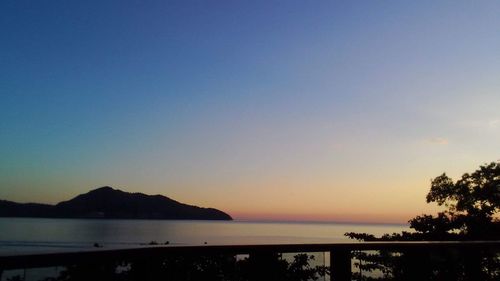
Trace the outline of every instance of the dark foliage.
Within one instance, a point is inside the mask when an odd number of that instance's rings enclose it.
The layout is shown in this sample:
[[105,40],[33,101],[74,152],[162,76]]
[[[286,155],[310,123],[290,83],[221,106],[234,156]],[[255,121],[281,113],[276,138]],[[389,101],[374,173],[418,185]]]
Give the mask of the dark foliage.
[[[159,259],[141,260],[103,264],[82,264],[68,267],[60,273],[59,277],[42,279],[42,281],[81,281],[96,280],[119,281],[153,281],[160,280],[185,281],[313,281],[329,273],[327,268],[323,266],[310,266],[315,256],[304,254],[298,254],[290,261],[282,258],[280,254],[270,253],[258,253],[243,259],[238,259],[232,255],[202,256],[183,256],[167,257]],[[12,281],[21,280],[18,276],[13,277]]]
[[[428,203],[434,202],[446,209],[436,215],[421,215],[409,220],[410,227],[415,231],[409,232],[386,234],[380,237],[364,233],[345,233],[347,237],[361,241],[417,241],[482,240],[500,240],[500,222],[499,218],[500,204],[500,162],[494,162],[480,167],[477,171],[471,174],[466,173],[456,183],[444,173],[432,180],[430,190],[426,198]],[[500,280],[500,257],[499,253],[488,251],[470,250],[465,253],[450,249],[446,251],[421,252],[415,251],[397,252],[380,251],[364,252],[355,252],[354,257],[357,261],[355,265],[360,272],[370,273],[379,272],[379,277],[364,277],[358,272],[353,275],[359,280]]]

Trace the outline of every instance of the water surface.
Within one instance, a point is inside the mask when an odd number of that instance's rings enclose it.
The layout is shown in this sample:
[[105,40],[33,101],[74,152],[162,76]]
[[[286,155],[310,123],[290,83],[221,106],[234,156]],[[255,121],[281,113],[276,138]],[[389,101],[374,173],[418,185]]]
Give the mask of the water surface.
[[347,242],[353,241],[343,235],[347,232],[364,232],[377,235],[396,232],[407,229],[406,225],[349,224],[339,223],[261,222],[233,221],[192,221],[158,220],[107,220],[73,219],[8,218],[0,218],[0,255],[49,252],[74,251],[92,249],[96,243],[105,248],[139,247],[152,241],[174,245],[201,245],[205,244],[214,245],[259,244],[310,243],[324,243]]

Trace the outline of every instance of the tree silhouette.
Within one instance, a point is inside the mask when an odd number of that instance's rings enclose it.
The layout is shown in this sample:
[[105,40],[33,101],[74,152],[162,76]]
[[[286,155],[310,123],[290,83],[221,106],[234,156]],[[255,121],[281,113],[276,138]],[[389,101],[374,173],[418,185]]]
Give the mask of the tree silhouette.
[[[428,203],[434,202],[446,209],[436,215],[421,215],[409,220],[410,227],[415,232],[406,232],[387,234],[380,237],[364,233],[345,233],[347,237],[361,241],[423,241],[470,240],[498,240],[500,236],[500,162],[494,162],[482,166],[471,174],[465,173],[460,179],[455,182],[445,174],[440,175],[432,180],[430,190],[426,198]],[[383,276],[378,279],[397,280],[500,280],[500,269],[499,254],[486,251],[469,251],[461,254],[451,250],[429,253],[408,252],[398,253],[386,251],[370,252],[355,252],[354,256],[358,261],[355,265],[362,271],[370,272],[381,271]],[[377,279],[358,276],[362,280]]]

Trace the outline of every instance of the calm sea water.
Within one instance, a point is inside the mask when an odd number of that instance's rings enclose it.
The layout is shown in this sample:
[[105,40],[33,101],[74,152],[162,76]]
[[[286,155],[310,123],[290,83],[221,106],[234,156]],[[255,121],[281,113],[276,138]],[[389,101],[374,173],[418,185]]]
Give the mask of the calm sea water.
[[406,225],[347,224],[337,223],[254,222],[236,221],[179,221],[157,220],[98,220],[18,218],[0,218],[0,255],[84,250],[93,248],[96,242],[106,248],[137,247],[153,241],[164,243],[168,241],[170,245],[202,245],[206,243],[210,245],[255,244],[310,243],[323,243],[346,242],[351,241],[343,235],[347,232],[364,232],[379,235],[386,233],[398,232],[407,229]]

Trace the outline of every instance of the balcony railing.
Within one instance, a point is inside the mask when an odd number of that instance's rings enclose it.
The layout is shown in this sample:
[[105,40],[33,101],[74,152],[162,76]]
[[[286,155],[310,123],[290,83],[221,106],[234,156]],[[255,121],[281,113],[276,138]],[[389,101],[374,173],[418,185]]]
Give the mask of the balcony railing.
[[[456,242],[452,241],[434,242],[422,242],[374,242],[352,243],[318,244],[291,244],[269,245],[231,245],[217,246],[213,245],[193,246],[160,246],[124,249],[104,250],[106,249],[61,253],[0,256],[0,280],[2,280],[2,272],[18,269],[56,267],[76,265],[91,265],[108,264],[119,261],[136,262],[159,260],[172,257],[199,256],[209,257],[214,256],[230,256],[245,255],[249,257],[265,255],[271,253],[311,253],[324,252],[329,253],[328,265],[331,280],[340,281],[352,280],[353,254],[360,251],[388,251],[416,255],[424,259],[426,253],[453,251],[466,259],[477,255],[475,253],[485,252],[494,253],[498,262],[500,250],[500,241],[472,241]],[[473,280],[475,272],[470,273],[468,279]],[[418,271],[418,265],[413,270]]]

